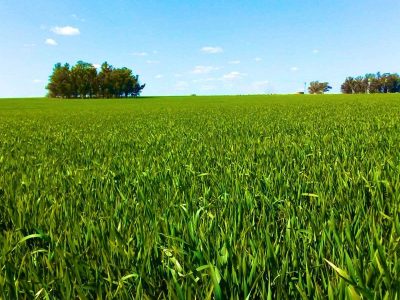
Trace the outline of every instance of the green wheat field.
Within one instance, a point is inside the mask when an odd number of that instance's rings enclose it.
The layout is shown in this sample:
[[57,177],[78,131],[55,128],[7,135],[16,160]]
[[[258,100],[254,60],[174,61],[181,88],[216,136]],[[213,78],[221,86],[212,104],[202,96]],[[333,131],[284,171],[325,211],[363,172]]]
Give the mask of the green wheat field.
[[387,95],[333,95],[167,97],[109,100],[0,99],[0,299],[336,299],[400,299],[400,94]]

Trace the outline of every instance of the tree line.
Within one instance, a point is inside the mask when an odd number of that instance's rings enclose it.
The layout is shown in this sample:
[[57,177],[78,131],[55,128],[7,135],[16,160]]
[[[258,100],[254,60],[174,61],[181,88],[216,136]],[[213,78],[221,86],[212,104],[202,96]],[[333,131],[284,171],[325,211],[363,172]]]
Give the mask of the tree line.
[[134,75],[132,70],[125,67],[121,68],[115,68],[106,62],[102,64],[99,73],[93,64],[81,61],[79,61],[72,67],[67,63],[63,65],[60,63],[55,64],[53,71],[49,78],[49,82],[46,87],[49,97],[74,98],[111,98],[134,97],[139,97],[145,86],[140,84],[138,75]]
[[[347,77],[345,81],[341,86],[341,92],[345,94],[359,94],[382,93],[400,93],[400,78],[399,74],[395,73],[383,73],[383,75],[379,72],[375,74],[370,73],[363,76],[351,77]],[[309,86],[308,90],[310,94],[322,94],[329,91],[331,88],[327,82],[312,81]]]
[[374,74],[370,73],[363,76],[354,77],[347,77],[341,88],[342,93],[347,94],[352,94],[375,93],[396,93],[400,92],[400,76],[397,74],[386,73],[382,74],[378,72],[379,73]]

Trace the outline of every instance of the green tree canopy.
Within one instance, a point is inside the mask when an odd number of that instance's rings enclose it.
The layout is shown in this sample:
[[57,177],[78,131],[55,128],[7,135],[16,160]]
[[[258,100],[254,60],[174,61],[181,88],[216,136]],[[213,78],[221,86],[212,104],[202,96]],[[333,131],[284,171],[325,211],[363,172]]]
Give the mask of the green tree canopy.
[[329,91],[332,87],[331,86],[330,87],[328,82],[324,82],[315,81],[311,82],[308,88],[309,93],[312,94],[322,94]]
[[102,64],[100,72],[90,63],[79,61],[71,68],[68,64],[62,65],[58,63],[54,66],[53,71],[49,78],[49,82],[46,88],[49,90],[49,97],[74,98],[94,98],[92,97],[103,98],[138,97],[145,86],[139,83],[139,76],[133,74],[133,71],[125,67],[121,68],[115,68],[106,62]]
[[341,86],[342,93],[349,94],[375,93],[396,93],[400,92],[400,76],[397,74],[386,73],[382,74],[378,72],[379,73],[374,74],[370,73],[364,76],[352,77],[347,77],[345,81]]
[[46,88],[49,90],[49,97],[56,97],[61,95],[65,98],[69,98],[72,96],[73,88],[73,83],[69,64],[61,65],[61,63],[56,63],[53,69],[53,72],[49,78],[49,82]]

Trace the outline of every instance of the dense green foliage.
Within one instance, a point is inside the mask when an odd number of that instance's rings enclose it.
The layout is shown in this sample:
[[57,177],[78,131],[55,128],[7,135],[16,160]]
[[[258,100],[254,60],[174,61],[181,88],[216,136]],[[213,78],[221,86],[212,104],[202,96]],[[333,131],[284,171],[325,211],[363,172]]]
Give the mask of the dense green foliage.
[[342,93],[347,94],[384,93],[400,93],[400,76],[397,74],[386,73],[382,74],[378,72],[377,74],[370,73],[364,76],[352,77],[347,77],[341,88]]
[[311,81],[309,86],[308,89],[309,93],[312,94],[323,94],[327,92],[332,89],[328,82]]
[[82,61],[78,61],[71,69],[68,63],[63,65],[60,63],[55,64],[53,71],[49,78],[49,82],[46,87],[49,91],[48,95],[51,97],[70,98],[109,98],[136,97],[140,95],[145,86],[140,84],[138,75],[133,75],[133,71],[127,68],[115,68],[106,62],[102,63],[100,73],[92,64]]
[[400,299],[400,152],[400,101],[397,95],[277,96],[158,98],[141,101],[96,100],[86,101],[25,99],[0,101],[0,299],[26,298],[89,299],[171,298],[190,299],[361,299]]

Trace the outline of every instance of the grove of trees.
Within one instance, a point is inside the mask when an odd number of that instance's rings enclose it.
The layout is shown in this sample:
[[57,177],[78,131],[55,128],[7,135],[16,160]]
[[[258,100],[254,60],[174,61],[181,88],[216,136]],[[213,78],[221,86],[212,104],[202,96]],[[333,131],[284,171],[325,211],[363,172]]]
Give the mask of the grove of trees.
[[99,72],[92,64],[85,62],[79,61],[72,67],[67,63],[65,64],[57,63],[54,67],[47,86],[49,97],[74,98],[110,98],[133,97],[140,96],[141,92],[145,86],[139,83],[139,76],[133,74],[132,70],[125,68],[115,68],[106,62],[103,63]]
[[341,86],[342,93],[347,94],[352,94],[375,93],[395,93],[400,92],[400,76],[397,74],[386,73],[382,74],[378,72],[377,74],[366,74],[365,76],[351,77],[347,77],[345,81]]
[[328,82],[311,81],[309,86],[308,89],[309,93],[312,94],[322,94],[329,91],[329,90],[332,89],[331,85],[330,87]]

